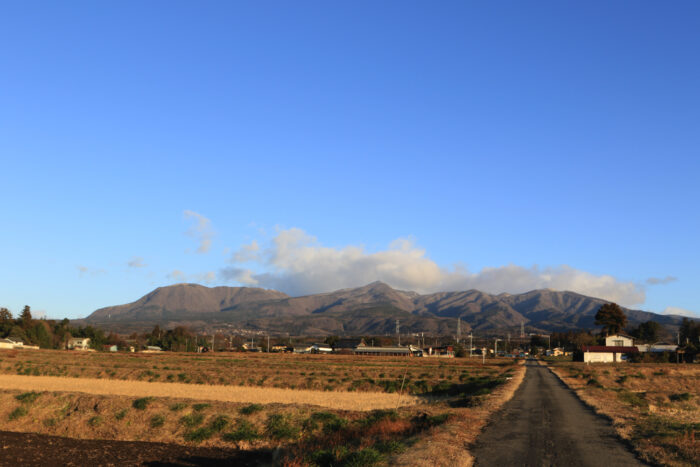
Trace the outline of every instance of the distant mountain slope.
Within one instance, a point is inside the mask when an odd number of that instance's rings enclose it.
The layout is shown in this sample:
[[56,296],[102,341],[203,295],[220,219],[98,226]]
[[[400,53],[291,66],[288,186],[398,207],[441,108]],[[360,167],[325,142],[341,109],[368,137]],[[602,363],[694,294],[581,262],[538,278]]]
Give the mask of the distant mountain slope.
[[[84,321],[108,327],[141,326],[186,324],[202,326],[227,323],[242,327],[295,334],[381,334],[394,332],[396,319],[401,319],[401,328],[406,332],[424,332],[434,334],[450,334],[456,331],[455,319],[459,317],[463,323],[463,332],[471,329],[479,331],[518,330],[522,322],[529,331],[546,331],[585,328],[594,328],[594,317],[598,309],[607,301],[567,291],[538,290],[516,295],[507,294],[493,295],[475,290],[420,295],[414,292],[396,290],[381,282],[374,282],[366,286],[327,293],[296,297],[290,297],[278,291],[243,287],[220,287],[210,288],[195,284],[182,284],[159,288],[130,304],[103,308],[93,313]],[[671,331],[677,328],[683,318],[676,316],[660,315],[642,311],[625,309],[630,326],[652,319],[664,325]]]
[[210,288],[196,284],[179,284],[170,286],[158,288],[136,301],[129,304],[108,307],[97,310],[88,317],[88,321],[116,320],[114,321],[157,319],[165,314],[180,313],[211,313],[218,312],[223,309],[259,301],[276,300],[286,298],[286,294],[276,291],[257,288],[239,287],[218,287]]

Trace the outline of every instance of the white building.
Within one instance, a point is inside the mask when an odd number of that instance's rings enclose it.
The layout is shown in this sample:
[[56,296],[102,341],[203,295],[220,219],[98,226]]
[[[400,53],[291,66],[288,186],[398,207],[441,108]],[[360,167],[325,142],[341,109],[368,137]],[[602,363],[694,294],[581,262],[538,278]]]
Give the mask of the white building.
[[0,339],[0,349],[9,349],[22,348],[24,347],[23,342],[14,340],[9,338],[2,338],[4,339]]
[[633,346],[633,338],[627,335],[623,334],[615,334],[606,337],[605,342],[605,346],[625,347],[629,347]]
[[71,338],[67,343],[67,348],[73,350],[89,350],[90,338]]

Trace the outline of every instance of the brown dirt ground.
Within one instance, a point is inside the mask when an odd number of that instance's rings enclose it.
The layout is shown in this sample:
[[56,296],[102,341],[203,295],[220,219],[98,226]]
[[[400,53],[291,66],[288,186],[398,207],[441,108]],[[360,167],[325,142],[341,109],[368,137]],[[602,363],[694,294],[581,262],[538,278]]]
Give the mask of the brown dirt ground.
[[273,454],[269,451],[242,451],[229,449],[193,447],[160,443],[131,442],[99,440],[84,440],[58,437],[28,433],[20,433],[0,431],[0,466],[50,465],[55,466],[187,466],[254,466],[271,464]]

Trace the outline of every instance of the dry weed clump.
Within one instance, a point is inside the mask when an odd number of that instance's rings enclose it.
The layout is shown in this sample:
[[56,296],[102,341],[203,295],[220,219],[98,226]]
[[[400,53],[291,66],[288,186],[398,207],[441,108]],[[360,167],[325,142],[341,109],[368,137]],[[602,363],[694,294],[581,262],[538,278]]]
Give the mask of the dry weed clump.
[[[673,466],[696,466],[699,458],[697,435],[700,430],[700,366],[689,364],[632,364],[628,363],[588,365],[581,363],[559,363],[552,366],[553,371],[587,403],[598,412],[611,418],[619,435],[632,443],[641,458],[649,462]],[[597,385],[586,384],[592,379],[599,381]]]

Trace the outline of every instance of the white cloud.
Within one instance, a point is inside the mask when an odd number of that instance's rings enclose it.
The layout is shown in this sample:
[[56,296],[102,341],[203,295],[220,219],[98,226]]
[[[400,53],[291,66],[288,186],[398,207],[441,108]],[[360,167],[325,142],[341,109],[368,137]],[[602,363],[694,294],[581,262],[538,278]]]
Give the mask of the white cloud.
[[165,276],[170,280],[178,282],[182,282],[186,280],[186,274],[182,271],[175,269]]
[[206,253],[210,250],[214,233],[210,220],[199,213],[189,210],[184,210],[184,217],[189,220],[191,219],[195,221],[186,233],[187,235],[197,239],[199,245],[197,249],[197,253]]
[[209,272],[198,274],[195,277],[196,282],[201,282],[205,283],[210,284],[216,281],[216,273],[212,271],[209,271]]
[[679,280],[675,277],[669,275],[663,278],[651,277],[646,280],[647,285],[664,285]]
[[79,275],[82,277],[89,274],[89,275],[93,277],[101,275],[106,273],[107,272],[103,269],[95,269],[82,265],[75,266],[79,272]]
[[677,307],[668,307],[660,314],[673,315],[679,315],[683,316],[696,318],[700,318],[700,314],[693,311]]
[[262,272],[236,267],[224,268],[220,273],[224,279],[244,284],[276,289],[292,295],[300,295],[330,291],[344,288],[361,286],[378,279],[396,288],[424,293],[476,289],[491,293],[520,293],[535,289],[548,288],[559,290],[568,290],[613,301],[629,306],[645,302],[645,291],[642,285],[631,282],[623,282],[609,275],[596,275],[567,266],[548,267],[542,268],[535,266],[528,268],[516,265],[488,268],[473,273],[463,267],[447,268],[440,266],[426,256],[426,252],[420,248],[409,238],[400,238],[391,243],[388,249],[376,252],[368,252],[361,246],[348,246],[340,248],[323,247],[316,239],[300,229],[280,230],[269,247],[260,253],[256,243],[256,268]]
[[134,257],[126,264],[130,267],[135,268],[142,268],[148,266],[142,261],[144,261],[142,257]]
[[259,252],[260,248],[256,240],[253,240],[250,244],[241,246],[238,250],[234,252],[231,258],[231,263],[243,263],[252,261],[256,261],[260,259],[260,254]]

